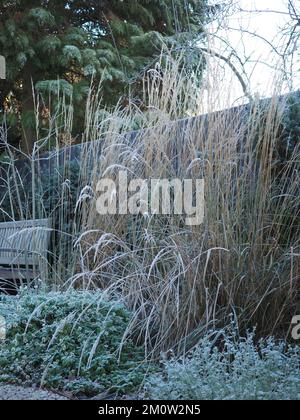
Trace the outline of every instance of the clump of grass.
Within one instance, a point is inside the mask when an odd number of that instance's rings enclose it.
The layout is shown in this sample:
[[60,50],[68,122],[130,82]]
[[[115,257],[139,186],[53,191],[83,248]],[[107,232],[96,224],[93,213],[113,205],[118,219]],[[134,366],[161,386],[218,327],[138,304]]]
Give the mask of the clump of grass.
[[[286,161],[277,162],[278,142],[282,135],[282,122],[285,109],[285,101],[276,97],[262,103],[253,101],[249,106],[180,121],[185,116],[194,116],[200,111],[205,83],[201,88],[190,73],[185,72],[179,59],[161,60],[158,69],[145,75],[143,104],[139,109],[132,100],[125,109],[117,106],[115,110],[102,110],[100,93],[90,92],[86,112],[85,130],[82,136],[83,143],[80,149],[70,148],[61,153],[58,140],[60,132],[71,132],[71,119],[61,111],[62,119],[54,114],[49,121],[49,133],[41,140],[30,159],[33,170],[32,191],[36,191],[37,175],[42,176],[43,169],[36,170],[45,159],[56,173],[60,165],[67,169],[58,184],[62,186],[60,197],[46,213],[42,194],[35,196],[29,210],[32,217],[46,217],[55,213],[58,223],[55,229],[59,238],[52,250],[52,280],[58,288],[73,286],[83,289],[102,289],[123,300],[134,315],[124,334],[135,332],[147,355],[154,356],[171,348],[178,352],[184,352],[194,345],[205,331],[225,325],[229,322],[229,315],[234,312],[241,332],[256,325],[258,335],[288,335],[291,321],[299,301],[297,285],[300,277],[299,250],[299,160],[300,150],[297,145]],[[187,227],[182,217],[141,215],[98,216],[95,206],[96,198],[95,187],[101,177],[110,177],[115,180],[119,169],[127,170],[130,178],[158,179],[183,178],[205,179],[205,220],[201,226]],[[74,150],[80,150],[78,157],[80,164],[80,186],[77,192],[77,204],[74,210],[62,204],[70,200],[69,187],[68,160],[74,156]],[[66,235],[69,239],[69,246],[63,261],[60,243]],[[49,144],[58,146],[47,158],[39,153]],[[11,167],[9,179],[18,177]],[[71,223],[71,228],[66,233],[65,222]],[[71,263],[66,271],[64,263],[67,259]],[[140,128],[139,132],[129,133],[133,128]],[[59,127],[57,121],[66,121]],[[21,217],[27,217],[27,208]]]
[[[172,103],[165,104],[165,97],[161,98],[159,89],[151,91],[147,110],[151,111],[154,102],[155,125],[150,125],[136,135],[127,136],[112,125],[119,119],[112,113],[109,134],[103,136],[101,143],[101,155],[95,151],[95,145],[91,144],[89,152],[100,157],[93,164],[92,192],[86,215],[84,231],[76,243],[81,255],[81,271],[69,280],[70,284],[80,284],[85,287],[100,288],[122,296],[135,315],[130,329],[137,331],[148,356],[170,348],[182,353],[195,344],[204,331],[228,324],[229,315],[234,311],[241,332],[256,325],[258,335],[288,335],[291,319],[295,312],[299,298],[297,285],[300,273],[299,256],[299,166],[299,146],[294,149],[290,160],[278,165],[276,158],[285,107],[285,100],[275,97],[263,102],[254,102],[247,106],[174,123],[167,120],[168,112],[175,118],[182,115],[182,81],[177,73],[178,89],[172,84]],[[182,218],[171,215],[157,216],[98,216],[95,205],[95,186],[102,176],[116,180],[119,169],[127,170],[129,178],[156,179],[188,178],[205,180],[205,220],[201,226],[187,227]],[[166,84],[164,76],[159,75],[159,86]]]

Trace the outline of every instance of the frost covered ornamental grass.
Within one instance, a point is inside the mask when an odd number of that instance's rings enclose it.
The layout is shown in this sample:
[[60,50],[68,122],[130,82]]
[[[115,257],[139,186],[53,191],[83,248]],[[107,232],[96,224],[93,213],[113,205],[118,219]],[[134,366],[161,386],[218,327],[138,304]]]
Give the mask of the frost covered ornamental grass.
[[[174,348],[179,359],[167,362],[163,373],[150,376],[146,389],[149,397],[177,399],[299,399],[299,351],[270,340],[256,348],[251,335],[245,340],[227,334],[217,350],[209,340],[203,338],[208,330],[217,331],[228,326],[233,312],[242,337],[255,326],[257,337],[288,337],[293,317],[298,314],[300,266],[299,181],[300,144],[297,140],[297,131],[285,122],[293,112],[286,98],[279,97],[280,86],[274,86],[274,97],[266,101],[254,100],[247,106],[214,113],[215,108],[205,93],[182,68],[182,59],[162,56],[160,62],[161,72],[149,72],[143,86],[145,111],[141,112],[133,98],[126,106],[104,111],[101,106],[101,91],[89,91],[81,145],[61,150],[60,137],[69,138],[72,134],[73,115],[70,107],[61,106],[64,125],[54,112],[49,117],[50,129],[41,131],[34,153],[27,157],[31,184],[19,167],[7,139],[7,127],[0,128],[0,140],[7,151],[7,161],[2,170],[5,195],[0,204],[2,221],[51,218],[53,230],[49,247],[48,271],[39,284],[42,290],[75,288],[71,293],[24,294],[16,300],[0,297],[0,315],[5,316],[8,324],[7,339],[0,349],[0,380],[7,382],[61,389],[85,395],[111,390],[120,394],[135,392],[143,382],[150,362],[156,362],[160,354]],[[187,226],[179,214],[100,215],[97,211],[97,185],[100,179],[108,178],[120,187],[116,179],[120,170],[128,173],[128,180],[205,179],[205,215],[203,225]],[[120,298],[122,305],[104,300],[107,295]],[[135,337],[142,347],[138,347],[128,337]],[[202,114],[209,112],[201,117],[181,119]]]
[[[279,99],[280,85],[274,85],[274,97],[267,101],[254,101],[247,106],[214,113],[215,106],[206,95],[204,85],[199,87],[189,73],[184,71],[182,57],[163,56],[159,59],[162,72],[149,72],[143,86],[145,111],[141,112],[132,99],[126,107],[103,111],[101,103],[101,91],[90,90],[81,145],[61,150],[59,137],[72,135],[72,112],[61,103],[65,124],[61,126],[55,112],[50,117],[51,129],[45,131],[37,143],[35,153],[28,157],[31,184],[15,163],[14,154],[7,140],[6,127],[0,128],[0,142],[5,146],[8,162],[3,169],[4,197],[0,204],[0,215],[6,220],[51,218],[53,222],[47,275],[42,278],[42,285],[62,289],[67,285],[82,290],[99,289],[121,297],[125,305],[134,314],[129,328],[143,343],[145,355],[152,358],[184,342],[183,353],[196,344],[203,331],[222,328],[228,324],[231,312],[235,313],[242,333],[256,326],[259,336],[287,336],[293,317],[299,313],[300,243],[299,206],[300,186],[299,179],[300,145],[296,140],[298,131],[285,122],[295,113],[284,98]],[[141,214],[101,215],[97,212],[97,185],[100,179],[108,178],[120,187],[116,179],[120,170],[127,172],[129,182],[133,179],[193,179],[205,179],[204,222],[198,226],[187,226],[180,215]],[[206,116],[181,120],[185,117],[199,115],[208,111]],[[212,80],[216,85],[220,79],[217,74]],[[45,159],[44,152],[49,149],[49,158]]]
[[105,300],[104,294],[74,291],[63,293],[24,293],[18,298],[0,296],[0,313],[6,318],[7,332],[6,340],[0,345],[0,382],[13,383],[25,386],[38,386],[69,391],[75,394],[92,395],[106,391],[110,391],[121,394],[134,391],[138,388],[143,380],[146,369],[143,363],[143,352],[129,339],[123,339],[131,315],[122,305]]
[[146,391],[147,398],[161,400],[167,399],[175,400],[300,400],[300,350],[299,346],[289,347],[283,342],[277,342],[273,339],[261,340],[256,346],[254,342],[254,334],[249,333],[245,339],[240,339],[238,335],[224,334],[222,342],[222,351],[215,345],[213,340],[204,337],[196,349],[184,358],[175,359],[165,362],[163,372],[159,375],[153,375],[147,380]]

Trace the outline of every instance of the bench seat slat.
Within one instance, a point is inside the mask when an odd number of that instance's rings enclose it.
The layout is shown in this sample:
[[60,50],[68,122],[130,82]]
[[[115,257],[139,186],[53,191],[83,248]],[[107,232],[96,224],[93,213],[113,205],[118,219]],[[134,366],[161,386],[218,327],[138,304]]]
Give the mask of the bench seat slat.
[[[47,255],[51,229],[51,219],[37,219],[35,220],[23,220],[15,222],[8,222],[0,223],[0,268],[2,276],[14,276],[9,278],[17,278],[21,275],[27,277],[33,275],[33,271],[27,269],[32,266],[41,269],[47,265]],[[7,265],[11,268],[1,268]],[[13,269],[14,266],[18,268]]]
[[36,271],[28,269],[8,269],[0,268],[0,279],[7,280],[19,279],[21,278],[28,279],[32,279],[38,274]]

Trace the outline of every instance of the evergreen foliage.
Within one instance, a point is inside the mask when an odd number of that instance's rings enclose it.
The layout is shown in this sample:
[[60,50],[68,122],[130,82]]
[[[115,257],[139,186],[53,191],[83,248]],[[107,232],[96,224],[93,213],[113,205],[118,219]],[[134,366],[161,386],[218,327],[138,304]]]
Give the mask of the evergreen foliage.
[[143,361],[143,351],[134,345],[131,340],[127,340],[121,345],[124,333],[130,320],[130,314],[122,305],[108,301],[99,292],[95,293],[70,291],[65,293],[31,293],[24,292],[19,298],[0,296],[0,314],[5,317],[7,326],[6,340],[0,346],[0,382],[7,382],[30,386],[34,385],[63,390],[77,394],[94,395],[105,391],[118,393],[133,392],[142,382],[146,371]]
[[[30,129],[27,137],[34,135],[32,127],[33,113],[32,88],[31,79],[34,86],[43,87],[43,93],[53,93],[53,81],[62,80],[73,87],[72,94],[76,111],[80,116],[84,111],[82,104],[92,79],[96,81],[103,80],[103,93],[105,105],[115,104],[123,94],[125,99],[128,93],[128,86],[138,80],[144,70],[152,66],[161,50],[163,44],[176,50],[183,49],[187,51],[189,63],[199,65],[200,53],[188,48],[203,35],[203,24],[211,13],[206,0],[114,0],[90,1],[70,0],[66,1],[56,0],[47,1],[35,0],[0,0],[0,54],[5,56],[7,63],[7,80],[0,85],[1,96],[0,107],[14,112],[19,111],[24,127]],[[30,150],[29,138],[26,143]]]
[[290,94],[287,100],[287,108],[285,114],[283,123],[284,127],[279,149],[280,158],[283,160],[290,159],[293,152],[296,147],[299,147],[300,135],[300,92],[296,92],[295,94]]

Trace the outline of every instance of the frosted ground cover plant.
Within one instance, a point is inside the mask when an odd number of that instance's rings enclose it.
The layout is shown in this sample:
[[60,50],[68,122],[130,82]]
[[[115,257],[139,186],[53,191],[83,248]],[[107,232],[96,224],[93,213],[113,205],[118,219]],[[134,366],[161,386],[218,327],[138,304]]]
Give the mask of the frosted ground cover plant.
[[300,400],[300,347],[289,347],[283,342],[277,343],[271,338],[265,341],[260,341],[257,347],[254,343],[254,334],[248,333],[246,340],[227,335],[224,341],[225,346],[222,352],[207,338],[202,340],[198,346],[188,357],[166,361],[163,372],[159,375],[151,375],[146,384],[146,394],[151,399],[192,400],[275,400],[279,399],[290,400]]
[[109,391],[121,394],[135,390],[140,385],[144,378],[145,368],[143,364],[143,352],[129,339],[122,341],[131,315],[122,305],[106,300],[100,292],[95,293],[72,291],[64,293],[24,293],[18,298],[0,297],[0,313],[7,319],[7,332],[6,339],[0,346],[0,382],[19,384],[25,386],[41,386],[48,388],[65,390],[78,394],[93,395],[105,391]]

